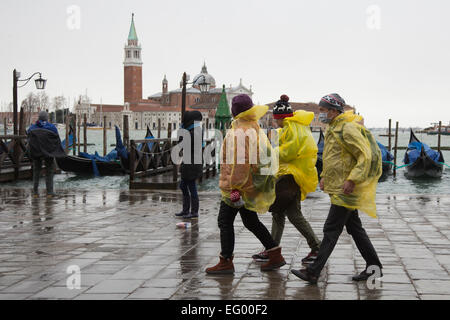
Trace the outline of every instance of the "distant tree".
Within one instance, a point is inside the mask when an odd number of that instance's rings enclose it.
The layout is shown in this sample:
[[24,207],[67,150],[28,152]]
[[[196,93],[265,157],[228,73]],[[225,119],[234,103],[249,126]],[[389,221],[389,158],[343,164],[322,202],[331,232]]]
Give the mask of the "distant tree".
[[66,98],[63,96],[57,96],[53,98],[52,102],[54,110],[56,111],[65,107],[66,103]]
[[31,112],[37,112],[38,110],[39,104],[39,100],[37,96],[31,92],[31,93],[28,94],[26,98],[22,101],[21,106],[24,110],[24,112],[30,113]]
[[38,99],[39,103],[39,111],[44,111],[49,110],[50,106],[50,99],[46,93],[45,91],[39,91],[36,95]]

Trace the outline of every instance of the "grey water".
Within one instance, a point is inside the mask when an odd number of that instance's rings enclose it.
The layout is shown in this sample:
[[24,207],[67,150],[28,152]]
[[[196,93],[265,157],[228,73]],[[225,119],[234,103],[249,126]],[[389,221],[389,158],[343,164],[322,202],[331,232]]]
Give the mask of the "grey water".
[[[378,183],[377,193],[382,194],[450,194],[450,168],[444,165],[444,172],[441,178],[435,179],[416,179],[412,180],[408,179],[404,176],[404,168],[397,170],[397,175],[394,179],[392,173]],[[56,190],[65,189],[78,189],[82,190],[97,189],[128,189],[129,176],[110,176],[106,177],[80,176],[65,172],[55,175],[55,186]],[[102,130],[87,130],[87,142],[94,145],[87,147],[87,153],[93,153],[96,151],[102,155],[103,151],[103,134]],[[219,191],[218,184],[218,175],[216,177],[204,180],[199,186],[199,191]],[[416,133],[417,138],[431,147],[437,146],[437,136],[424,134]],[[399,131],[398,145],[406,147],[409,141],[410,134],[409,130]],[[115,143],[115,130],[107,130],[107,152],[110,152],[115,147],[110,145]],[[11,183],[2,183],[2,186],[7,186],[23,188],[31,188],[31,181],[19,181]],[[372,133],[381,144],[388,145],[388,138],[380,135],[385,134],[386,130],[373,130]],[[146,133],[146,130],[132,130],[130,133],[130,139],[143,139]],[[402,165],[405,150],[398,150],[397,157],[397,165]],[[441,136],[441,146],[450,146],[450,136]],[[450,165],[450,151],[443,151],[445,161]],[[161,138],[167,137],[167,131],[161,130]],[[313,131],[313,135],[317,142],[319,137],[319,133]],[[64,133],[60,131],[61,139],[64,139]],[[209,137],[212,137],[214,131],[210,131]],[[156,130],[153,130],[153,135],[157,134]],[[83,141],[83,136],[81,131],[81,141]],[[42,187],[44,187],[44,181],[41,181]],[[392,145],[395,143],[392,137]],[[83,151],[83,145],[80,150]]]

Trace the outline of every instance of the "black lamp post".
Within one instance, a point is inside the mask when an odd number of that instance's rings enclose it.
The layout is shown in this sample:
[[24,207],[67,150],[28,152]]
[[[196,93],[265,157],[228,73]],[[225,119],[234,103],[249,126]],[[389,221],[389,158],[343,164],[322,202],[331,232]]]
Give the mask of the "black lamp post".
[[186,72],[183,73],[182,84],[183,82],[182,91],[182,103],[181,118],[181,122],[183,123],[185,111],[186,109],[186,85],[189,84],[195,84],[199,86],[201,93],[205,93],[209,91],[210,87],[210,85],[206,80],[206,78],[203,74],[194,81],[190,83],[187,82],[187,77]]
[[[47,80],[42,78],[42,74],[39,72],[37,72],[30,76],[29,78],[25,79],[19,79],[20,75],[20,71],[19,73],[15,68],[13,71],[13,127],[13,134],[16,135],[18,134],[17,121],[18,123],[17,114],[18,107],[17,94],[17,89],[25,86],[35,75],[39,74],[39,78],[35,80],[35,84],[37,89],[41,90],[45,89],[46,83]],[[18,82],[25,82],[24,84],[18,87]]]

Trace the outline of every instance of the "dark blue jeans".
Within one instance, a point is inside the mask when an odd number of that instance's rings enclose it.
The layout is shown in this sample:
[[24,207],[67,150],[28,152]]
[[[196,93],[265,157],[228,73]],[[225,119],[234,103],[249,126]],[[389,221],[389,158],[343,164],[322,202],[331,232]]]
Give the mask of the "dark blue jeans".
[[196,180],[187,180],[181,179],[180,186],[181,191],[182,189],[183,195],[183,213],[187,215],[189,213],[190,208],[192,213],[198,214],[199,208],[199,199],[197,191]]

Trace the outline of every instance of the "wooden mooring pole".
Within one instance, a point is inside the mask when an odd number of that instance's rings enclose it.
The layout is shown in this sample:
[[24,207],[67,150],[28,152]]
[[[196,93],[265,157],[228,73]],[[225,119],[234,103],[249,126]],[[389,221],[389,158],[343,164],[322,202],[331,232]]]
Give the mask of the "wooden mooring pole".
[[76,114],[73,114],[73,139],[72,141],[73,155],[76,156],[76,152],[77,146],[76,147],[77,142],[78,142],[76,138],[77,136],[77,127],[76,129],[77,123],[77,118]]
[[172,129],[172,123],[168,123],[168,126],[167,137],[169,140],[170,141],[171,141]]
[[124,143],[128,151],[129,150],[130,150],[129,130],[129,128],[128,115],[124,115],[123,118],[123,129]]
[[65,130],[65,153],[68,154],[69,148],[69,127],[70,123],[69,121],[69,117],[70,116],[66,115],[65,120],[65,125],[66,123]]
[[[136,152],[136,145],[134,140],[131,141],[130,155],[130,165],[129,169],[130,179],[129,177],[130,185],[133,182],[135,174],[135,170]],[[125,115],[124,117],[126,117]]]
[[161,138],[161,119],[158,119],[158,128],[157,137],[158,139]]
[[388,134],[388,151],[391,151],[391,146],[392,148],[391,141],[391,121],[392,123],[391,119],[389,119]]
[[78,146],[78,155],[81,151],[81,142],[80,138],[81,126],[81,118],[79,118],[77,122],[77,137],[76,142]]
[[439,121],[438,137],[438,142],[437,151],[440,152],[441,150],[441,133],[442,121]]
[[88,115],[84,114],[83,133],[83,140],[84,144],[83,149],[86,154],[87,152],[87,116]]
[[4,134],[6,137],[7,133],[7,119],[5,116],[4,121]]
[[104,116],[103,119],[103,156],[106,156],[107,152],[107,137],[106,116]]
[[398,126],[399,124],[397,120],[396,125],[395,134],[394,151],[394,161],[393,176],[396,177],[396,173],[397,159],[398,139]]

